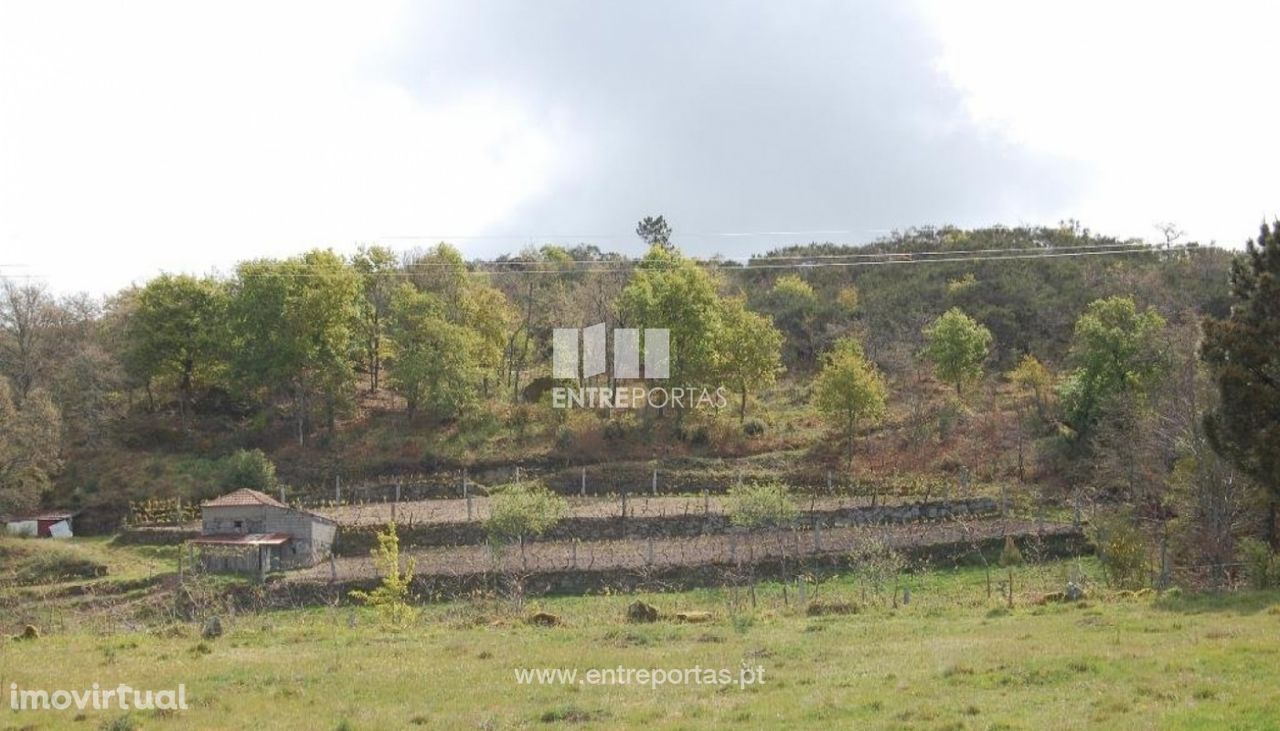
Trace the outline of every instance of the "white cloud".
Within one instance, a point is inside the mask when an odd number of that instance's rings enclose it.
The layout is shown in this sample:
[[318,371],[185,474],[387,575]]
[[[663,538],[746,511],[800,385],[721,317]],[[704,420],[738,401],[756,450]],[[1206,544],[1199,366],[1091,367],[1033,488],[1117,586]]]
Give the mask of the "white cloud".
[[0,263],[28,263],[26,272],[49,275],[56,289],[106,291],[164,269],[203,271],[254,256],[289,254],[316,244],[349,247],[356,241],[403,232],[469,232],[491,224],[554,179],[555,131],[537,127],[513,100],[480,88],[428,105],[373,73],[379,50],[395,40],[397,4],[226,4],[29,2],[0,5]]
[[1152,238],[1156,221],[1177,221],[1192,237],[1236,246],[1254,233],[1262,219],[1280,214],[1280,181],[1273,173],[1280,161],[1280,147],[1275,144],[1274,120],[1280,117],[1280,97],[1274,93],[1276,62],[1269,38],[1280,24],[1280,6],[1273,3],[1230,3],[1111,2],[1033,3],[999,0],[959,3],[925,0],[920,7],[943,47],[939,67],[963,91],[972,117],[1001,131],[1026,148],[1079,161],[1090,170],[1091,183],[1081,200],[1060,215],[1074,216],[1096,230]]

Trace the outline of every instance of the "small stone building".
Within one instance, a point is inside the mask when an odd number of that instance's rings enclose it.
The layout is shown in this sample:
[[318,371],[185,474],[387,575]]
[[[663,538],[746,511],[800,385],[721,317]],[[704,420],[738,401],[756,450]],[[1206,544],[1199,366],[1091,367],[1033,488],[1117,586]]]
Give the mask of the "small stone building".
[[326,517],[290,506],[263,493],[249,489],[240,489],[202,504],[202,534],[189,543],[200,548],[200,562],[207,570],[248,572],[262,574],[274,570],[302,568],[314,565],[330,555],[337,528],[336,522]]

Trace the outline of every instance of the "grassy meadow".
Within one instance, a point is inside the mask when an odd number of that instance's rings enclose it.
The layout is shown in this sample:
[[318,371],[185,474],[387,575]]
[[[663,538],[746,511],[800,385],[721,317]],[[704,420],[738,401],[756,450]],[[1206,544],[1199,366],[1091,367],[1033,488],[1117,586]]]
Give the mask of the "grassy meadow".
[[[910,604],[897,606],[849,577],[806,586],[803,604],[792,584],[785,603],[780,584],[760,585],[753,608],[745,588],[642,595],[665,615],[652,625],[625,621],[630,595],[546,598],[517,603],[496,596],[428,604],[407,628],[391,628],[369,609],[342,605],[226,617],[223,637],[204,640],[197,622],[131,621],[68,605],[39,639],[0,641],[0,729],[198,729],[579,728],[835,727],[913,729],[1280,728],[1280,592],[1252,592],[1215,597],[1119,592],[1101,588],[1098,565],[1087,559],[1015,568],[1012,609],[1003,593],[1004,570],[988,578],[980,567],[909,574]],[[24,688],[88,688],[93,685],[164,689],[184,683],[191,709],[177,712],[10,711],[9,683]],[[764,667],[763,683],[749,686],[518,684],[516,668],[715,668]],[[1091,593],[1078,603],[1038,603],[1045,593],[1060,590],[1073,575],[1083,579]],[[668,617],[689,610],[709,611],[709,622],[679,624]],[[544,628],[525,621],[536,611],[557,615],[561,625]],[[90,543],[87,550],[110,554],[147,555],[143,549],[113,549]],[[843,605],[857,612],[816,614],[817,608]],[[15,604],[8,603],[4,627],[12,631]]]

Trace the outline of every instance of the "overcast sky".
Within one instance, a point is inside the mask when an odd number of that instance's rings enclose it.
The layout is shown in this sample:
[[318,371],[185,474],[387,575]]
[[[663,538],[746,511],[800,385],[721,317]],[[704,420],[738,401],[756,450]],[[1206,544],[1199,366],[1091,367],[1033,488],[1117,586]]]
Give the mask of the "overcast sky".
[[1271,39],[1280,17],[1276,4],[1175,3],[883,2],[452,2],[446,3],[78,2],[3,0],[0,14],[0,273],[43,276],[55,290],[103,292],[167,271],[226,271],[240,258],[287,255],[318,245],[351,252],[357,243],[381,242],[400,249],[448,238],[470,256],[486,257],[553,240],[639,252],[633,224],[642,215],[664,213],[688,253],[742,256],[781,244],[821,240],[860,243],[907,225],[1047,223],[1073,217],[1098,232],[1155,240],[1154,222],[1177,221],[1193,239],[1239,245],[1280,208],[1277,65]]

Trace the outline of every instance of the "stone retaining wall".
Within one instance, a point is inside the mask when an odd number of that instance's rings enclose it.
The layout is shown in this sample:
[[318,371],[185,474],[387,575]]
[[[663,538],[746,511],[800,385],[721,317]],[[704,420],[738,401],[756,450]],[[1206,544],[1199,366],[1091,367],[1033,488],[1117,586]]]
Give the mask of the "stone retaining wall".
[[[540,539],[545,541],[568,540],[592,541],[637,538],[680,538],[727,532],[730,528],[729,517],[722,513],[632,517],[574,517],[563,519]],[[978,518],[993,517],[999,513],[998,501],[988,497],[870,507],[866,506],[802,512],[800,520],[804,525],[828,528],[860,525],[899,524],[953,520],[957,518]],[[439,547],[481,544],[487,539],[483,523],[473,522],[447,522],[396,526],[402,547]],[[379,525],[343,526],[339,528],[334,550],[337,556],[364,556],[377,545],[376,534],[384,527]]]
[[[753,576],[755,580],[793,579],[800,572],[822,579],[849,570],[849,556],[832,553],[784,562],[773,558],[755,562],[752,566],[717,563],[657,567],[645,570],[625,568],[563,570],[534,572],[519,578],[525,596],[624,593],[636,591],[680,591],[696,588],[739,584]],[[348,602],[350,590],[370,590],[379,584],[373,579],[327,583],[279,581],[262,587],[243,587],[233,598],[244,605],[256,608],[319,605]],[[413,591],[417,596],[439,599],[456,598],[487,591],[504,592],[510,589],[513,577],[490,572],[417,575],[413,581]],[[900,550],[921,566],[948,567],[980,563],[979,553],[995,563],[1004,545],[1004,537],[994,537],[975,542],[964,541],[905,547]],[[1029,534],[1013,537],[1021,551],[1039,556],[1043,560],[1088,554],[1091,549],[1081,530],[1069,529],[1043,535]]]

